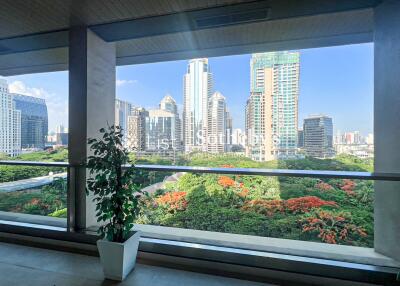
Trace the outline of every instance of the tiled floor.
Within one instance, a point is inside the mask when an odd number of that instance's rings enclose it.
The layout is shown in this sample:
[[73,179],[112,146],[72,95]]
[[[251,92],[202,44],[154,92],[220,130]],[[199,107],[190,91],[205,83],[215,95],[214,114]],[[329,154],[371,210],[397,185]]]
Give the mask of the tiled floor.
[[136,269],[127,278],[123,283],[118,283],[104,279],[98,257],[89,256],[28,247],[19,245],[0,243],[0,286],[10,286],[27,285],[32,286],[36,285],[45,286],[68,286],[83,285],[87,286],[98,285],[106,286],[109,285],[120,285],[149,286],[153,285],[160,286],[169,285],[174,286],[185,285],[194,286],[198,285],[217,286],[228,285],[241,286],[266,285],[264,284],[228,278],[159,267],[137,264]]

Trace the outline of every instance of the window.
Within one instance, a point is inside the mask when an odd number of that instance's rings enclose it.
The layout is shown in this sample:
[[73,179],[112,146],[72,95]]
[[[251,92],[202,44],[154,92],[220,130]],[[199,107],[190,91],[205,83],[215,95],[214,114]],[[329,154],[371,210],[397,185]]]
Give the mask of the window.
[[[117,68],[116,124],[125,128],[125,143],[137,165],[180,165],[223,168],[245,168],[356,171],[373,171],[372,103],[373,99],[373,44],[363,44],[295,51],[273,52],[213,58],[205,58],[122,67]],[[146,209],[137,222],[143,224],[267,237],[271,237],[368,247],[373,247],[373,182],[360,180],[250,176],[241,175],[176,173],[147,171],[145,186],[151,197],[145,201]],[[349,56],[358,53],[359,57]]]

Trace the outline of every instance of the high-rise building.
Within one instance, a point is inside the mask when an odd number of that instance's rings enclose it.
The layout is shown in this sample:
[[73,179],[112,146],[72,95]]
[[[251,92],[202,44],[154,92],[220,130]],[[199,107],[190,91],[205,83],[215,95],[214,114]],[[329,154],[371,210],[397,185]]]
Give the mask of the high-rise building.
[[4,153],[13,156],[18,156],[21,152],[21,111],[15,108],[15,103],[13,100],[13,95],[9,93],[8,89],[8,85],[6,80],[0,79],[0,153]]
[[127,125],[126,144],[128,149],[132,151],[144,151],[146,147],[146,117],[148,116],[148,112],[143,108],[138,107],[131,110],[131,115],[128,116]]
[[177,133],[176,132],[176,114],[165,110],[159,109],[154,110],[149,110],[146,119],[146,131],[145,129],[146,137],[146,151],[161,150],[159,151],[172,150],[176,150],[177,146],[176,145],[177,141],[175,137]]
[[265,161],[265,150],[263,142],[264,142],[265,133],[264,102],[264,92],[251,92],[248,101],[247,99],[245,114],[246,112],[246,120],[245,125],[247,142],[246,147],[246,155],[256,161]]
[[208,110],[208,122],[207,151],[211,153],[221,153],[226,151],[226,141],[227,143],[226,134],[226,127],[227,121],[226,114],[227,116],[225,97],[219,92],[215,92],[211,97],[209,101]]
[[226,122],[226,133],[225,138],[226,138],[225,142],[228,147],[232,145],[232,140],[233,124],[233,120],[231,114],[226,106],[226,116],[225,114]]
[[304,148],[304,133],[303,129],[299,129],[298,132],[298,148]]
[[68,144],[68,129],[63,126],[64,125],[58,125],[56,129],[56,144],[59,145],[67,146]]
[[21,111],[21,147],[25,148],[44,149],[47,135],[48,131],[48,116],[47,107],[45,99],[24,95],[16,94],[12,94],[16,109]]
[[250,63],[250,96],[247,102],[246,109],[246,131],[248,140],[248,144],[246,154],[254,160],[262,161],[283,158],[290,158],[296,155],[297,142],[298,108],[299,82],[300,57],[298,52],[269,52],[253,54]]
[[315,157],[320,158],[326,158],[334,156],[333,143],[333,127],[332,118],[322,115],[318,115],[314,116],[310,116],[309,118],[304,119],[303,132],[304,130],[304,149],[307,156]]
[[122,133],[124,136],[123,140],[125,144],[127,141],[126,135],[126,131],[128,127],[128,118],[131,114],[132,113],[133,105],[129,102],[118,99],[116,99],[115,102],[115,124],[116,126],[120,126],[122,129]]
[[177,106],[176,102],[172,96],[168,94],[161,100],[161,101],[159,106],[161,110],[164,110],[173,113],[175,116],[175,131],[174,140],[175,140],[174,144],[174,148],[177,150],[181,150],[182,148],[182,125]]
[[183,134],[184,148],[185,152],[190,152],[196,150],[207,151],[207,139],[208,113],[207,111],[209,100],[213,91],[212,76],[208,62],[208,59],[203,58],[201,59],[193,59],[189,61],[186,74],[184,76],[184,86],[183,90],[184,96],[183,119]]

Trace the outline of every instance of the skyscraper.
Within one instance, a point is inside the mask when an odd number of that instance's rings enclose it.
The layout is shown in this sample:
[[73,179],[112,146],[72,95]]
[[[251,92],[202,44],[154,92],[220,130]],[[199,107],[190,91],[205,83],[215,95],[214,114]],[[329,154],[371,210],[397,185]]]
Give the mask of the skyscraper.
[[183,120],[183,130],[184,148],[185,152],[190,152],[194,150],[199,150],[206,151],[207,147],[207,139],[208,113],[207,111],[209,99],[211,96],[213,90],[212,77],[208,63],[208,59],[204,58],[200,59],[193,59],[189,61],[186,74],[184,76],[184,97]]
[[63,126],[64,125],[58,125],[56,129],[56,144],[59,145],[67,146],[68,144],[68,129]]
[[176,150],[176,145],[177,141],[175,137],[176,135],[176,114],[165,110],[159,109],[154,110],[149,110],[148,115],[146,118],[146,151],[161,150]]
[[207,147],[207,151],[211,153],[221,153],[226,151],[226,131],[227,117],[225,97],[219,92],[215,92],[211,97],[209,101],[208,110],[208,124]]
[[159,105],[160,109],[166,111],[173,113],[175,116],[175,124],[174,147],[177,151],[182,149],[182,125],[177,106],[176,102],[172,96],[168,94],[161,100],[161,101]]
[[21,152],[21,112],[15,108],[15,103],[13,100],[13,96],[9,93],[7,81],[0,79],[0,153],[4,153],[13,156],[18,156]]
[[303,129],[299,129],[298,132],[298,148],[304,148],[304,133]]
[[293,157],[296,153],[297,143],[298,107],[300,57],[298,52],[269,52],[253,54],[250,63],[250,96],[246,108],[246,130],[249,144],[246,151],[247,155],[255,160],[263,161],[268,160]]
[[131,111],[131,115],[128,116],[127,125],[126,142],[127,148],[131,151],[144,151],[146,147],[146,117],[148,116],[148,112],[143,108],[133,108]]
[[308,118],[304,119],[303,132],[304,130],[304,149],[307,156],[315,157],[320,158],[326,158],[334,156],[333,145],[333,127],[332,118],[322,115],[317,115],[315,116],[311,116]]
[[126,144],[127,140],[126,136],[126,131],[128,127],[128,116],[130,116],[132,112],[133,106],[130,102],[124,101],[116,98],[115,103],[115,124],[116,126],[120,126],[122,129],[122,133],[124,136],[123,140]]
[[226,106],[226,112],[225,116],[226,122],[225,142],[227,146],[225,147],[229,148],[232,144],[232,140],[233,124],[233,120],[231,114]]
[[46,138],[48,131],[48,117],[47,108],[46,104],[45,99],[24,95],[16,94],[12,94],[16,109],[21,111],[21,148],[35,148],[44,149],[45,145]]

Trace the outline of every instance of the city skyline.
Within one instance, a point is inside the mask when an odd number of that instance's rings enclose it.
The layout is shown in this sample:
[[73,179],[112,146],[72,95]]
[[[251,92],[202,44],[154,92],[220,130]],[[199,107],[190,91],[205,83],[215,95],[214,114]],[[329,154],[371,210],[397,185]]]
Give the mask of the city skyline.
[[[373,119],[372,115],[373,101],[373,44],[360,44],[334,47],[300,50],[302,64],[300,72],[299,127],[301,127],[302,120],[310,115],[319,113],[328,114],[334,119],[335,131],[359,130],[363,136],[373,132]],[[188,60],[178,61],[117,67],[117,98],[129,101],[138,106],[143,106],[149,109],[155,108],[159,101],[168,93],[175,98],[180,111],[183,109],[182,75],[186,69]],[[55,131],[57,125],[68,126],[67,114],[68,106],[68,72],[55,72],[39,74],[6,77],[12,92],[45,98],[48,106],[49,120],[49,131]],[[215,89],[221,92],[226,97],[232,116],[235,120],[233,128],[244,129],[245,114],[242,107],[246,103],[250,83],[249,66],[250,55],[241,55],[213,58],[209,58],[215,83]],[[157,85],[153,84],[156,77]]]

